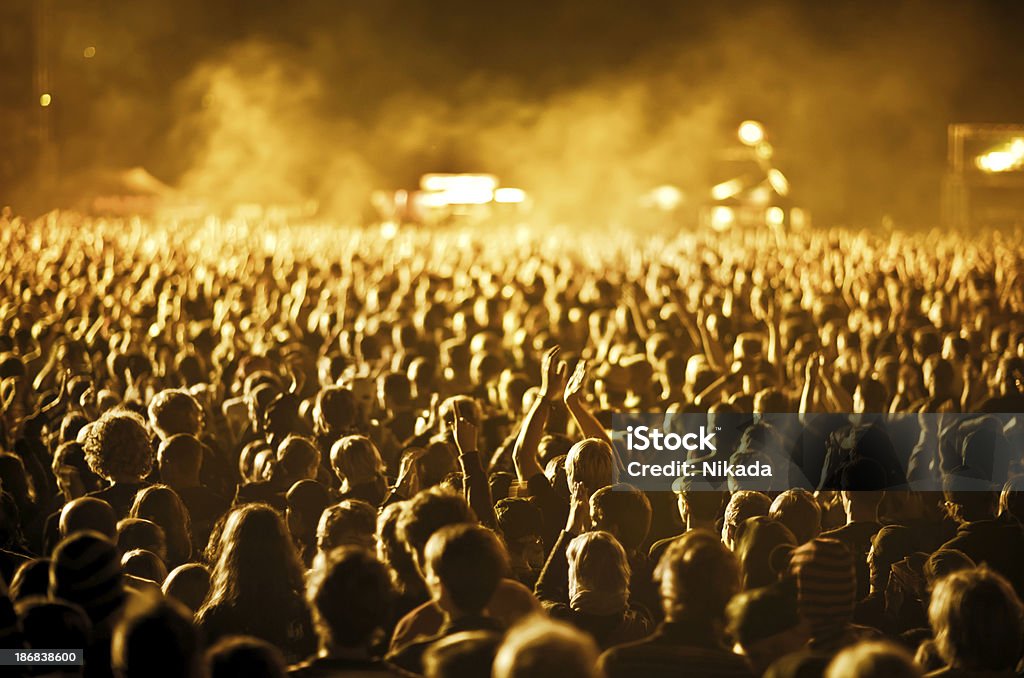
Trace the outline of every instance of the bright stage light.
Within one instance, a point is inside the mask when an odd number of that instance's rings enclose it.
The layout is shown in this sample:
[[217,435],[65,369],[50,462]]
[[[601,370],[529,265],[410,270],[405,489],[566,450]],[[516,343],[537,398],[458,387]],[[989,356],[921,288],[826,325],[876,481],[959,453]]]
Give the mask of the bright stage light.
[[738,129],[738,137],[741,142],[748,146],[755,146],[764,140],[764,128],[758,121],[748,120],[741,123]]
[[48,107],[52,102],[52,98],[49,93],[45,93],[40,96],[39,100],[40,106],[44,107]]
[[526,199],[526,194],[524,190],[517,188],[508,187],[496,189],[493,193],[493,198],[496,203],[523,203]]
[[87,46],[83,51],[83,58],[90,59],[96,56],[96,48],[93,46]]
[[993,173],[998,173],[1016,170],[1024,168],[1024,139],[1016,138],[1010,143],[981,155],[976,158],[976,166],[984,172]]
[[714,185],[711,190],[711,195],[714,200],[724,200],[733,197],[742,191],[744,185],[741,179],[736,178]]
[[768,180],[775,192],[782,196],[787,196],[789,191],[789,182],[783,173],[779,170],[775,168],[768,169]]
[[717,206],[712,208],[710,221],[712,229],[719,232],[727,230],[732,226],[735,221],[736,215],[732,208],[725,206]]

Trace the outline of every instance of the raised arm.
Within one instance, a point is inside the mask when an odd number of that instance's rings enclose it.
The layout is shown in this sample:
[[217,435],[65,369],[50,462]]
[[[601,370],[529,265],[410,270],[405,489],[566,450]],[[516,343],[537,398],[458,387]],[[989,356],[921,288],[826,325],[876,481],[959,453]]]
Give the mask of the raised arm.
[[565,388],[567,367],[565,363],[557,360],[560,348],[556,346],[547,351],[542,362],[542,380],[540,392],[530,409],[520,430],[513,452],[513,461],[518,480],[524,483],[539,473],[544,473],[537,459],[537,452],[551,405],[560,399]]
[[482,524],[490,528],[496,528],[496,522],[487,474],[482,465],[480,454],[477,448],[478,434],[477,427],[469,420],[457,414],[454,425],[454,437],[459,453],[459,462],[464,478],[464,490],[466,499]]
[[579,360],[565,389],[564,396],[564,402],[577,424],[584,437],[604,440],[612,449],[620,473],[625,471],[624,465],[615,453],[616,449],[609,434],[598,420],[585,405],[582,397],[587,375],[587,365],[585,360]]

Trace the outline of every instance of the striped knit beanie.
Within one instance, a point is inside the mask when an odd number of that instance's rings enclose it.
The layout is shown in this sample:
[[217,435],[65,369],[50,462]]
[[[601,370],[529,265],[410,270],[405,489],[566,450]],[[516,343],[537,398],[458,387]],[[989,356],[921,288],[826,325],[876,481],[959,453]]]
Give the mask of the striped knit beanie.
[[81,531],[73,534],[62,541],[55,549],[50,568],[50,595],[55,598],[63,599],[81,606],[86,612],[93,623],[101,622],[122,605],[125,596],[121,566],[116,547],[111,541],[97,532]]
[[816,538],[792,551],[789,571],[797,586],[797,601],[800,614],[811,625],[813,637],[828,636],[831,632],[841,632],[852,619],[856,600],[856,580],[853,557],[847,547],[837,539]]

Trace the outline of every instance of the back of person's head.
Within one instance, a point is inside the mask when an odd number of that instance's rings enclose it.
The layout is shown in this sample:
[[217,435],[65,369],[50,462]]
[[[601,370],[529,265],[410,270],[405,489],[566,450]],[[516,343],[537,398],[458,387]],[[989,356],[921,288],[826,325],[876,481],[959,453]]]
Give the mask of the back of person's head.
[[176,601],[158,597],[148,600],[137,600],[127,607],[125,615],[119,620],[114,629],[111,645],[111,657],[112,665],[118,675],[130,678],[134,676],[147,677],[188,678],[197,674],[201,666],[201,642],[190,611]]
[[568,483],[571,488],[577,482],[582,483],[588,495],[614,483],[614,466],[611,448],[605,441],[595,438],[589,438],[578,442],[570,448],[565,464]]
[[792,550],[797,545],[795,537],[786,526],[765,516],[756,516],[746,520],[738,525],[734,534],[733,549],[740,563],[744,589],[758,588],[775,583],[788,565]]
[[443,431],[453,431],[456,418],[460,417],[465,419],[479,428],[483,417],[479,403],[473,398],[462,395],[456,395],[445,399],[440,405],[438,412]]
[[734,548],[735,535],[736,529],[739,525],[749,518],[768,515],[772,501],[765,493],[749,490],[742,490],[732,494],[726,507],[724,517],[722,533],[722,540],[730,549]]
[[680,515],[685,523],[696,524],[710,524],[715,522],[718,518],[722,509],[725,493],[712,487],[706,480],[698,477],[685,477],[674,482],[673,487],[676,494]]
[[622,546],[611,533],[603,531],[590,531],[577,536],[568,545],[566,552],[568,564],[569,596],[570,607],[580,612],[601,615],[613,614],[625,610],[628,604],[631,570],[626,552]]
[[501,499],[494,506],[497,527],[513,551],[524,540],[533,539],[542,535],[544,530],[544,517],[539,507],[529,499],[518,497]]
[[798,604],[801,616],[811,625],[813,635],[817,638],[825,637],[846,626],[852,619],[857,598],[854,559],[846,545],[836,539],[816,538],[794,549],[789,564],[789,574],[796,583]]
[[162,590],[165,596],[176,600],[194,612],[198,610],[209,593],[211,582],[211,577],[209,569],[201,563],[188,563],[174,568],[163,581]]
[[744,591],[732,598],[727,607],[728,624],[726,629],[729,635],[742,649],[758,673],[784,654],[798,650],[808,639],[798,612],[795,592],[789,587],[773,585]]
[[1018,520],[1018,522],[1024,521],[1024,476],[1017,476],[1006,481],[1002,489],[999,500],[999,511],[1000,515],[1007,514]]
[[123,572],[132,576],[153,581],[161,585],[168,575],[166,564],[155,553],[141,549],[134,549],[126,552],[122,557],[121,562]]
[[118,549],[123,553],[136,549],[143,549],[153,552],[162,558],[166,557],[167,547],[164,529],[152,521],[139,518],[127,518],[117,522],[116,542]]
[[463,523],[448,525],[437,530],[426,544],[424,556],[424,579],[432,593],[443,609],[474,615],[480,614],[487,605],[508,569],[507,555],[504,546],[493,532],[479,525]]
[[22,599],[34,596],[47,596],[49,586],[49,571],[51,560],[47,558],[32,558],[21,563],[12,577],[8,593],[11,600],[15,602]]
[[316,530],[317,549],[321,552],[328,552],[343,546],[359,546],[373,550],[376,544],[377,510],[365,501],[349,499],[327,507],[322,512]]
[[328,386],[321,390],[316,397],[313,410],[313,416],[316,433],[320,435],[339,435],[350,429],[354,424],[356,416],[356,406],[355,399],[351,390],[340,386]]
[[334,550],[317,559],[309,576],[306,592],[322,648],[368,648],[374,643],[389,619],[392,596],[390,577],[386,566],[366,549],[349,546]]
[[81,496],[89,492],[99,489],[103,481],[89,466],[87,460],[84,449],[84,445],[77,441],[61,442],[54,453],[51,464],[51,469],[56,479],[58,488],[72,496]]
[[633,486],[625,483],[619,483],[599,489],[590,496],[590,508],[592,523],[596,529],[610,532],[629,553],[634,553],[646,540],[650,529],[652,514],[651,504],[645,493]]
[[521,621],[507,633],[495,656],[493,667],[493,678],[598,678],[600,673],[597,667],[598,649],[592,637],[565,623],[551,620],[538,616],[532,616]]
[[908,652],[903,647],[887,641],[864,641],[845,648],[834,657],[826,669],[825,678],[919,678],[923,673]]
[[173,564],[179,564],[188,560],[192,551],[190,514],[177,492],[169,486],[163,484],[146,486],[136,494],[130,513],[130,517],[150,520],[160,526],[164,531],[167,550],[166,559]]
[[723,622],[726,604],[740,588],[740,570],[736,558],[713,533],[703,530],[688,530],[682,537],[674,541],[662,555],[655,570],[655,578],[659,583],[666,619],[677,620],[682,618],[706,620],[710,623]]
[[325,509],[332,504],[331,491],[319,482],[309,479],[304,479],[294,483],[289,489],[285,496],[287,504],[286,515],[288,525],[292,535],[303,544],[312,543],[312,538],[315,534],[316,522]]
[[61,511],[59,521],[59,529],[62,537],[66,537],[76,532],[87,530],[97,532],[111,539],[115,538],[117,534],[117,521],[113,508],[105,501],[92,497],[82,497],[66,503]]
[[839,486],[844,504],[848,512],[860,509],[872,510],[876,511],[884,496],[884,491],[886,487],[886,475],[882,466],[875,460],[865,457],[858,457],[853,460],[842,469],[839,479]]
[[206,678],[235,678],[242,675],[248,678],[285,678],[287,674],[285,661],[279,649],[266,641],[250,636],[230,636],[221,640],[207,650],[205,656]]
[[385,467],[379,451],[370,439],[361,435],[350,435],[339,439],[332,447],[330,457],[332,468],[339,480],[349,487],[368,483],[373,481],[382,475]]
[[1000,575],[983,566],[976,569],[957,571],[938,581],[933,590],[928,610],[928,615],[938,652],[947,665],[968,671],[1012,671],[1018,662],[1022,647],[1022,605],[1011,585]]
[[476,523],[476,517],[464,497],[451,491],[439,488],[432,488],[418,494],[412,499],[404,504],[397,523],[397,533],[399,538],[406,546],[419,564],[423,564],[423,551],[430,537],[439,529],[448,525],[464,523]]
[[884,525],[872,538],[868,557],[869,573],[872,585],[883,591],[888,581],[892,565],[902,560],[917,550],[917,539],[914,533],[910,528],[899,525]]
[[457,469],[457,459],[451,447],[446,441],[436,440],[428,444],[423,453],[415,460],[414,465],[420,489],[424,489],[440,484],[446,476]]
[[159,444],[157,457],[161,480],[173,486],[189,486],[198,484],[203,457],[203,444],[196,436],[186,433],[179,433],[166,438]]
[[976,563],[968,556],[961,551],[956,549],[940,548],[930,555],[925,562],[923,572],[927,585],[932,588],[937,581],[954,572],[976,568]]
[[119,555],[113,542],[97,532],[81,531],[69,536],[59,543],[53,552],[50,566],[49,595],[81,606],[94,624],[104,621],[123,605],[125,593]]
[[780,494],[773,502],[769,511],[769,517],[785,525],[795,536],[798,544],[803,544],[818,536],[821,531],[821,508],[811,493],[801,489],[791,489]]
[[84,442],[84,448],[87,462],[94,473],[108,480],[118,482],[138,482],[149,474],[154,460],[152,446],[142,419],[138,416],[125,410],[117,410],[103,415],[100,419],[88,426]]
[[82,608],[65,600],[49,599],[45,595],[29,597],[15,601],[15,609],[21,629],[23,641],[27,649],[80,648],[84,649],[91,644],[92,624],[88,616]]
[[298,480],[315,478],[321,459],[320,452],[316,445],[311,439],[297,435],[286,435],[277,448],[275,470],[275,479],[280,472],[289,486]]
[[166,389],[157,393],[150,402],[148,412],[150,425],[160,438],[165,439],[176,434],[190,434],[194,436],[200,433],[202,426],[202,409],[194,397],[187,391],[183,389]]
[[490,678],[494,659],[502,638],[499,633],[483,631],[465,631],[449,635],[434,643],[428,648],[423,659],[425,678]]

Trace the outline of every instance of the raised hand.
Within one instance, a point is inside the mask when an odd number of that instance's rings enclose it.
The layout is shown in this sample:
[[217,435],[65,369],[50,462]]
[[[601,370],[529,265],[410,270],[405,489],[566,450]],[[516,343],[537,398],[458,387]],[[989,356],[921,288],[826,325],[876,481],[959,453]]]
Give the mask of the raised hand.
[[545,402],[553,402],[561,399],[566,386],[568,367],[564,361],[558,361],[557,357],[560,351],[560,347],[556,345],[545,353],[542,363],[542,378],[540,396]]
[[455,441],[460,453],[464,454],[477,451],[478,431],[477,426],[468,419],[461,416],[456,416],[454,424],[454,435]]
[[574,370],[565,388],[564,395],[564,399],[566,403],[573,402],[578,402],[582,397],[587,375],[587,362],[582,359],[577,362]]

